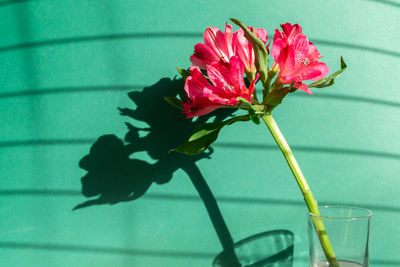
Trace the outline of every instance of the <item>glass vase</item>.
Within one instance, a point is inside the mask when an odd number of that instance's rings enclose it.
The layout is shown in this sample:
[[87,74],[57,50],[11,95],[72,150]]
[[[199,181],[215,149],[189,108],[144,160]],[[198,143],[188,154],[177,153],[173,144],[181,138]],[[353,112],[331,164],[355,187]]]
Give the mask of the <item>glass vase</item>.
[[[294,235],[292,232],[285,230],[273,230],[256,234],[239,241],[234,244],[234,248],[237,259],[242,267],[293,267],[293,261]],[[233,266],[229,263],[231,259],[225,259],[222,251],[213,261],[213,267],[228,267]]]
[[372,212],[368,209],[353,207],[331,206],[321,206],[319,215],[308,213],[307,218],[309,246],[309,267],[326,267],[330,265],[327,262],[315,229],[313,221],[322,220],[325,226],[326,231],[337,259],[340,267],[369,267],[369,241],[371,222]]

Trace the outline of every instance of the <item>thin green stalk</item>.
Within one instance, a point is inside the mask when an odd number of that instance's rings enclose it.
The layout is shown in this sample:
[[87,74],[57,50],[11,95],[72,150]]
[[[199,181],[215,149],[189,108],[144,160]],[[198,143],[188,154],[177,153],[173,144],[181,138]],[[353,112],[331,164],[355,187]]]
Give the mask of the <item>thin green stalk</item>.
[[[311,214],[320,215],[317,203],[313,196],[309,186],[294,156],[289,146],[281,132],[271,114],[264,114],[262,118],[282,152],[291,170],[302,193],[308,209]],[[328,261],[330,266],[339,267],[337,260],[328,236],[326,232],[325,227],[322,220],[318,216],[313,222],[323,250]]]

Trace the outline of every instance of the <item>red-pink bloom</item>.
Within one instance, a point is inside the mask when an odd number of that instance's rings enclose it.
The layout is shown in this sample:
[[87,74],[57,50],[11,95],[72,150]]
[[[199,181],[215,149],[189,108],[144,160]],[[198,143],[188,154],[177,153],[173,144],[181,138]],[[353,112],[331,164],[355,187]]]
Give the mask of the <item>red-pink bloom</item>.
[[308,39],[302,32],[301,27],[297,24],[292,25],[288,23],[281,25],[283,32],[279,32],[276,28],[271,51],[271,55],[279,66],[280,71],[277,79],[283,84],[291,84],[292,82],[295,87],[312,95],[312,91],[302,82],[305,80],[318,80],[324,78],[329,73],[329,69],[325,63],[317,61],[322,57],[317,50],[313,43],[308,41]]
[[222,33],[218,28],[214,27],[210,27],[206,29],[203,35],[204,43],[199,43],[195,45],[194,50],[194,54],[190,57],[190,61],[195,65],[200,67],[202,69],[207,69],[207,66],[215,62],[220,60],[221,58],[228,62],[233,55],[232,41],[233,35],[232,30],[232,26],[226,23],[225,29],[225,33]]
[[[202,69],[207,69],[207,66],[222,59],[229,62],[232,56],[237,55],[244,64],[246,72],[255,72],[254,59],[254,52],[251,45],[244,36],[244,32],[241,28],[233,34],[231,24],[226,24],[225,29],[225,33],[222,33],[218,28],[214,27],[207,28],[203,35],[204,43],[197,43],[194,48],[194,53],[190,58],[191,62]],[[250,27],[248,28],[252,31],[265,43],[267,42],[268,36],[266,29],[258,29]]]
[[[253,49],[251,45],[245,37],[244,32],[241,27],[233,36],[233,40],[234,54],[238,56],[245,65],[246,72],[256,72],[255,61],[255,54]],[[266,44],[268,39],[268,35],[266,30],[261,28],[261,29],[251,27],[247,27]]]
[[244,65],[237,56],[232,56],[229,62],[222,60],[210,64],[207,68],[207,75],[211,82],[211,84],[202,74],[196,66],[191,66],[190,71],[191,75],[186,79],[184,88],[186,92],[187,100],[183,102],[184,109],[183,111],[188,118],[204,115],[215,110],[215,109],[226,106],[234,106],[239,102],[238,97],[242,97],[251,102],[251,94],[253,93],[258,76],[253,80],[248,89],[244,83]]

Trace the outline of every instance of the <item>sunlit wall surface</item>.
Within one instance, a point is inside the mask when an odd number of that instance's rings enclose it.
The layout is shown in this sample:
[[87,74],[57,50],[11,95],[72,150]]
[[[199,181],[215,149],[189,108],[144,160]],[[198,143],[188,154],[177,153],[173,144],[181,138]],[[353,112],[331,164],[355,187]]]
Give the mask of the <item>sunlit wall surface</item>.
[[[266,230],[286,229],[294,233],[294,267],[307,266],[307,249],[305,207],[300,193],[282,156],[266,128],[249,123],[241,123],[225,128],[210,154],[193,160],[184,168],[169,168],[170,164],[158,165],[161,161],[156,149],[170,140],[177,140],[174,126],[168,120],[176,111],[165,112],[155,98],[182,86],[179,81],[174,81],[176,66],[187,67],[195,43],[202,41],[202,32],[209,26],[223,27],[230,17],[239,18],[249,25],[266,28],[272,37],[274,28],[285,22],[300,23],[305,33],[316,45],[331,70],[339,69],[339,56],[345,57],[348,68],[332,87],[314,90],[314,97],[301,92],[290,95],[274,112],[276,120],[291,146],[316,196],[320,203],[368,207],[374,211],[370,249],[371,267],[400,266],[400,137],[400,88],[399,84],[400,58],[400,1],[371,0],[337,1],[97,1],[68,0],[3,1],[0,7],[0,266],[211,266],[212,259],[221,249],[206,212],[188,176],[192,170],[205,178],[215,194],[227,223],[235,240]],[[124,140],[126,133],[134,152],[129,158],[134,167],[127,172],[141,180],[160,178],[159,184],[152,182],[150,188],[138,188],[145,196],[132,200],[131,190],[117,184],[120,194],[99,198],[99,192],[108,188],[99,181],[87,184],[83,196],[81,179],[88,172],[78,166],[98,137],[109,134]],[[131,116],[122,116],[118,108],[138,109],[142,110]],[[101,175],[110,171],[106,165],[97,172]],[[151,152],[142,148],[150,145]],[[82,164],[91,166],[90,160]]]

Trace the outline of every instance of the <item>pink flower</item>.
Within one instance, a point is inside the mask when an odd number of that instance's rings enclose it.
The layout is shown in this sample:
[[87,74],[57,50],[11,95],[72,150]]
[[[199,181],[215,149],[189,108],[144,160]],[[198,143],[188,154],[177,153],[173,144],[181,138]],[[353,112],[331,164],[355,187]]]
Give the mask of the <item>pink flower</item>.
[[[203,35],[204,43],[197,43],[194,48],[194,53],[190,58],[191,62],[202,69],[207,69],[207,66],[222,59],[229,63],[232,56],[237,55],[244,64],[246,72],[255,72],[254,59],[254,52],[251,45],[244,36],[244,31],[241,29],[232,34],[232,27],[230,24],[226,24],[225,29],[225,33],[222,33],[218,28],[214,27],[207,28]],[[265,44],[268,38],[267,30],[249,27]]]
[[[251,45],[245,37],[244,32],[241,27],[234,35],[233,40],[234,54],[238,56],[245,65],[246,72],[256,72],[255,61],[255,54],[253,49]],[[259,29],[251,27],[247,27],[266,44],[268,39],[268,35],[266,29]]]
[[280,71],[277,79],[283,84],[290,84],[293,82],[294,87],[310,94],[312,94],[311,90],[302,82],[305,80],[319,80],[325,77],[329,73],[329,69],[326,64],[322,62],[318,62],[321,56],[312,42],[309,42],[307,37],[302,33],[302,29],[298,24],[292,25],[289,23],[281,25],[283,32],[279,32],[276,28],[271,51],[271,55],[275,61],[274,65],[278,63]]
[[242,97],[251,102],[251,94],[253,93],[258,76],[253,80],[248,89],[244,83],[244,65],[237,56],[232,56],[229,62],[221,60],[210,64],[207,68],[207,74],[212,84],[205,78],[196,66],[191,66],[190,71],[191,75],[186,79],[184,88],[186,92],[187,100],[183,102],[184,109],[183,111],[188,118],[204,115],[215,110],[215,109],[228,106],[234,106],[239,102],[238,97]]
[[222,33],[218,28],[214,27],[210,27],[206,29],[203,35],[204,43],[199,43],[195,45],[194,50],[194,54],[190,57],[190,61],[195,65],[200,67],[202,69],[207,69],[207,66],[215,62],[220,60],[221,58],[229,62],[229,59],[233,56],[232,39],[233,36],[232,31],[232,26],[226,23],[225,29],[225,33]]

